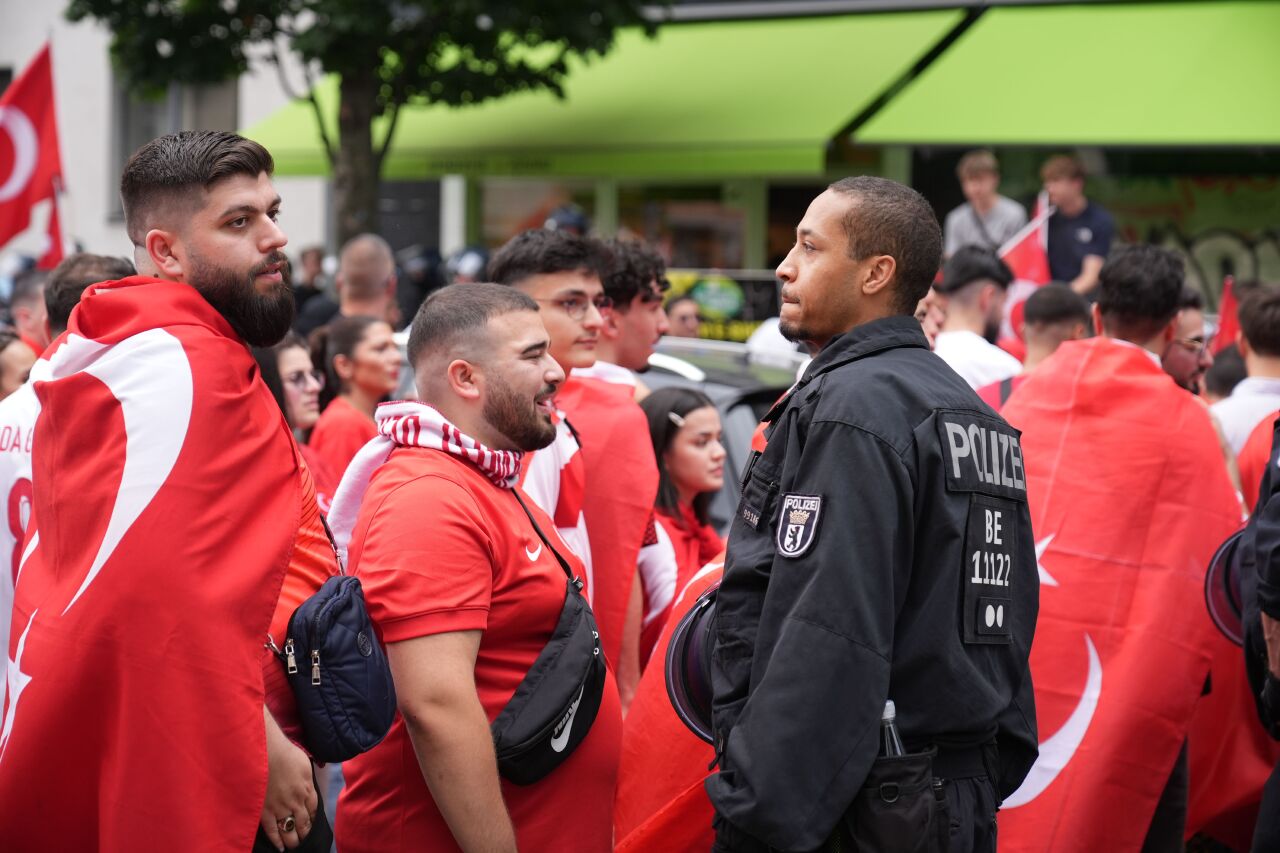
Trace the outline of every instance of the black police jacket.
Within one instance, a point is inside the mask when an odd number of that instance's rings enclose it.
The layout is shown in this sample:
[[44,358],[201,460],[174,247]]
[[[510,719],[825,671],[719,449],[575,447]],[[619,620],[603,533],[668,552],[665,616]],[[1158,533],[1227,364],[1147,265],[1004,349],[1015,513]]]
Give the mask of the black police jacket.
[[892,317],[861,325],[829,342],[786,398],[769,414],[768,449],[753,456],[743,477],[743,494],[729,536],[724,578],[718,593],[712,673],[719,772],[706,785],[716,810],[739,829],[781,850],[809,850],[823,843],[860,788],[879,749],[879,722],[886,698],[896,701],[898,727],[909,749],[931,743],[955,747],[997,742],[1000,752],[998,790],[1002,797],[1015,790],[1038,754],[1029,655],[1038,607],[1038,577],[1018,433],[992,411],[934,354],[913,317]]

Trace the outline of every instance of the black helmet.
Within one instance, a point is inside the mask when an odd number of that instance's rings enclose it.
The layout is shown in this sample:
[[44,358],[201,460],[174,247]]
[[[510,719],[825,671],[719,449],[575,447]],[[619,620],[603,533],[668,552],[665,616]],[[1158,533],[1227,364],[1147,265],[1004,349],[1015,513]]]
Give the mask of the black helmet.
[[1246,528],[1242,528],[1224,541],[1217,549],[1210,562],[1205,578],[1205,595],[1207,608],[1214,623],[1229,640],[1239,646],[1243,646],[1243,601],[1240,578],[1240,544]]
[[711,675],[712,627],[715,615],[715,600],[719,585],[718,581],[702,593],[674,629],[668,649],[665,664],[666,685],[669,697],[677,716],[695,735],[708,743],[713,743],[711,711],[712,699]]

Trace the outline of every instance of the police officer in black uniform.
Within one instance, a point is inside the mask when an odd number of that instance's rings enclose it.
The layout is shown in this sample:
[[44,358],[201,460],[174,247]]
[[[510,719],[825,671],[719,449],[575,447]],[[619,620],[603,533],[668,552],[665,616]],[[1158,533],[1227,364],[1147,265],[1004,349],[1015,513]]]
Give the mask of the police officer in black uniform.
[[[1029,655],[1038,607],[1038,580],[1019,434],[982,403],[964,381],[931,352],[913,312],[940,267],[941,235],[934,213],[920,194],[891,180],[860,176],[835,182],[811,204],[797,230],[796,243],[777,271],[782,287],[781,331],[818,352],[799,382],[768,416],[768,447],[750,460],[729,539],[724,578],[718,594],[712,672],[718,773],[706,783],[716,814],[717,851],[908,850],[995,851],[995,813],[1001,798],[1016,789],[1038,755]],[[897,725],[912,763],[878,760],[881,715],[888,698],[896,703]],[[918,816],[894,824],[895,807]]]

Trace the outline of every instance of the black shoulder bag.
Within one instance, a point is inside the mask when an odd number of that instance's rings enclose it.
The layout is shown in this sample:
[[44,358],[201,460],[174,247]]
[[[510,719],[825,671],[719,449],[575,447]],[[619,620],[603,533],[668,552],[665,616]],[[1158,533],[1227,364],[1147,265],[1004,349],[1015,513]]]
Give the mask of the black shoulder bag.
[[592,610],[582,593],[582,581],[574,577],[569,565],[540,529],[518,491],[512,491],[544,545],[553,553],[567,576],[565,601],[554,632],[504,708],[491,725],[499,771],[505,779],[524,786],[539,781],[560,765],[586,737],[598,712],[606,679],[606,667],[600,647],[598,631]]

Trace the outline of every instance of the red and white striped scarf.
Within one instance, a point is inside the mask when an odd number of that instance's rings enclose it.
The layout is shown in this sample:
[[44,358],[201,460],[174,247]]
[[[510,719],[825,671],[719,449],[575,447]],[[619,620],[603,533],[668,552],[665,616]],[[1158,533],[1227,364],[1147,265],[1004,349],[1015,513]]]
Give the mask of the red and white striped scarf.
[[328,519],[342,561],[345,567],[348,546],[364,494],[375,471],[398,445],[440,450],[462,458],[474,465],[498,488],[514,489],[517,485],[523,452],[507,450],[494,450],[462,432],[433,407],[416,401],[398,401],[381,404],[374,415],[379,435],[367,443],[356,455],[344,473],[333,499]]

